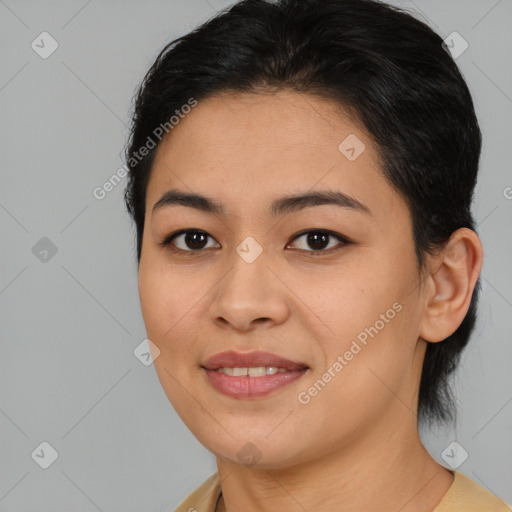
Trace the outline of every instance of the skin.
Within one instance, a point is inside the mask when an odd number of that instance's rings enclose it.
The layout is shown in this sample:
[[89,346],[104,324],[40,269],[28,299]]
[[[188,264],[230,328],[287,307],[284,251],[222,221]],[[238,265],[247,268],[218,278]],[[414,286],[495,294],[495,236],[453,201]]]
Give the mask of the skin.
[[[224,94],[200,101],[159,146],[147,191],[145,226],[139,272],[140,300],[148,337],[160,351],[154,363],[162,388],[183,421],[202,444],[216,456],[223,496],[220,508],[227,511],[369,511],[394,510],[404,512],[431,512],[452,485],[454,475],[431,458],[419,438],[416,412],[421,368],[428,342],[440,342],[455,331],[467,313],[484,254],[477,234],[465,227],[455,232],[444,250],[427,258],[426,272],[419,272],[414,251],[411,218],[405,202],[382,176],[380,160],[369,133],[348,112],[330,100],[288,91],[271,94]],[[262,349],[308,365],[309,369],[299,380],[265,397],[248,400],[227,397],[213,388],[200,366],[209,356],[228,349],[246,352]],[[333,205],[312,206],[274,219],[269,212],[269,203],[280,196],[323,189],[342,191],[368,206],[372,215]],[[318,380],[365,328],[372,326],[396,302],[403,307],[307,405],[296,398]],[[178,204],[151,212],[161,195],[171,188],[205,195],[225,204],[225,218]],[[157,244],[178,229],[200,229],[210,235],[200,251],[186,244],[183,236],[174,239],[175,253]],[[331,237],[319,251],[296,233],[314,228],[333,231],[352,240],[346,245]],[[250,235],[264,250],[256,260],[249,264],[235,251],[238,245]],[[352,162],[337,147],[351,133],[364,142],[366,149]],[[249,442],[255,446],[253,464],[239,460],[237,453]]]

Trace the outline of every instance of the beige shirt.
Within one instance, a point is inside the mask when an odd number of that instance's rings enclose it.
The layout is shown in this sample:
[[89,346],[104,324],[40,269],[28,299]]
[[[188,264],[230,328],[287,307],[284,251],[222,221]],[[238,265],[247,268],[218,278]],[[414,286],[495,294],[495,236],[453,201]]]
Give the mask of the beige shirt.
[[[457,471],[451,471],[454,475],[454,481],[441,501],[432,512],[512,512],[512,507],[463,474]],[[178,507],[174,512],[219,512],[222,499],[221,493],[220,478],[218,473],[214,473],[199,487],[188,496]]]

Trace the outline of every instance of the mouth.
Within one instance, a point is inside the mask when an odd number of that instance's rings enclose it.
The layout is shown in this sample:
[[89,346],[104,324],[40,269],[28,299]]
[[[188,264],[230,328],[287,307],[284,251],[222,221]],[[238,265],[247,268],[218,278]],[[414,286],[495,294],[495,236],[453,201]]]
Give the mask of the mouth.
[[215,355],[207,360],[202,366],[212,387],[223,394],[233,398],[244,399],[259,398],[280,389],[302,377],[309,368],[305,363],[295,362],[267,352],[257,352],[241,353],[233,351],[227,351]]

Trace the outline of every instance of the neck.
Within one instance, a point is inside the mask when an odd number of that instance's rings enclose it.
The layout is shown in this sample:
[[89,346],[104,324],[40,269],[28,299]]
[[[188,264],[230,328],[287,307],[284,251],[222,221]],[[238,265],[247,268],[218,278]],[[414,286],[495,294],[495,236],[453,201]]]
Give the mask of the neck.
[[295,511],[314,510],[318,512],[337,510],[348,512],[381,512],[383,508],[405,512],[432,512],[448,490],[453,481],[453,474],[435,461],[426,450],[420,440],[414,415],[402,406],[401,418],[394,417],[388,427],[381,425],[351,442],[337,451],[332,451],[327,455],[286,468],[259,469],[241,466],[225,459],[217,459],[217,465],[222,484],[222,502],[220,508],[224,512],[248,511],[275,512],[285,510]]

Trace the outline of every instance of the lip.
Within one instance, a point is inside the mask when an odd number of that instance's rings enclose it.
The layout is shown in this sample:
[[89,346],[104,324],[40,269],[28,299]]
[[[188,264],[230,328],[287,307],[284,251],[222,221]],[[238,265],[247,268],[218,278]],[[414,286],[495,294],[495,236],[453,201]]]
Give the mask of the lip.
[[202,366],[208,370],[216,370],[222,367],[248,367],[271,366],[283,368],[289,371],[295,371],[309,368],[306,364],[299,362],[292,361],[272,353],[260,351],[246,352],[244,353],[231,350],[218,353],[214,355],[205,361]]
[[[202,366],[207,375],[209,383],[218,391],[230,397],[240,399],[253,399],[265,396],[295,381],[304,375],[309,368],[307,365],[289,360],[271,353],[258,351],[254,352],[244,353],[233,351],[227,351],[216,354],[208,359]],[[230,376],[216,370],[222,367],[256,367],[258,366],[272,366],[286,369],[288,371],[259,377],[239,376]]]

